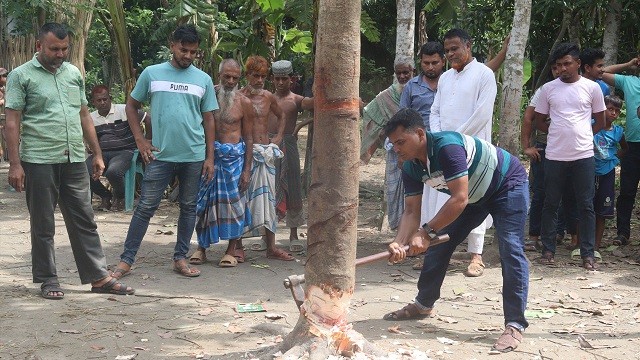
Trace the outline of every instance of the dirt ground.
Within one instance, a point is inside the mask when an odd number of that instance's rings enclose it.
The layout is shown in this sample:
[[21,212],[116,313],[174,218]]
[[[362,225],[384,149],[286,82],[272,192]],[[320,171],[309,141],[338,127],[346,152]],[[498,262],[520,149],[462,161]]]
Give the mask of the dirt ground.
[[[66,295],[62,301],[45,300],[39,296],[39,285],[31,283],[29,221],[23,194],[12,192],[6,182],[8,163],[1,163],[0,171],[0,359],[249,359],[247,352],[278,343],[297,321],[298,313],[290,292],[281,285],[287,275],[304,273],[304,254],[297,254],[294,263],[267,259],[264,252],[248,251],[248,261],[235,268],[222,269],[216,266],[224,251],[226,244],[217,244],[208,252],[209,262],[199,267],[203,274],[198,278],[186,279],[171,271],[178,207],[164,199],[143,242],[132,274],[122,280],[136,289],[136,296],[108,296],[89,293],[89,286],[80,285],[61,214],[56,213],[56,248],[58,274]],[[602,252],[604,258],[600,272],[588,272],[579,267],[579,262],[570,259],[568,250],[559,250],[556,267],[545,267],[532,262],[528,311],[530,325],[518,350],[504,355],[490,355],[490,347],[502,331],[501,272],[495,243],[489,235],[485,247],[486,272],[481,278],[465,278],[462,273],[466,266],[464,260],[452,260],[435,317],[419,321],[390,322],[380,319],[386,313],[397,309],[414,299],[419,273],[411,268],[414,260],[391,267],[384,261],[358,268],[355,291],[350,309],[350,319],[354,328],[389,354],[389,359],[484,359],[497,356],[504,359],[639,359],[640,331],[639,264],[634,261],[639,248],[636,229],[632,246]],[[394,235],[387,228],[379,232],[371,220],[379,213],[384,174],[384,162],[380,151],[361,172],[361,202],[358,229],[358,257],[382,251]],[[114,266],[122,249],[131,213],[96,212],[96,220],[109,265]],[[268,312],[239,313],[234,310],[239,303],[261,303]],[[277,234],[279,245],[286,246],[288,230],[284,229]],[[606,229],[611,238],[615,229]],[[192,250],[197,246],[194,233]],[[528,253],[533,260],[538,254]],[[258,239],[248,239],[247,245]]]

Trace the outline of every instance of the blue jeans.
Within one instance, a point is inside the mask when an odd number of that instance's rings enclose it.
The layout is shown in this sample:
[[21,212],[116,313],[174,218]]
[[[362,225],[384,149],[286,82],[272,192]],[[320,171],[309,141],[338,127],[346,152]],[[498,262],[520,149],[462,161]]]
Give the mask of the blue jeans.
[[528,263],[524,251],[524,232],[529,200],[528,181],[516,185],[508,190],[495,194],[481,203],[467,205],[461,215],[452,223],[440,232],[450,235],[450,241],[440,245],[429,248],[425,256],[424,265],[418,283],[419,292],[415,300],[421,306],[431,308],[440,296],[440,291],[450,259],[456,247],[466,238],[470,231],[479,225],[490,214],[493,218],[498,242],[501,261],[503,282],[503,308],[505,323],[517,323],[524,329],[529,325],[524,316],[528,293],[529,271]]
[[[545,164],[545,189],[546,193],[542,217],[541,240],[543,244],[543,251],[549,251],[555,254],[556,248],[555,232],[556,226],[556,215],[561,201],[567,191],[572,191],[574,196],[577,216],[580,220],[578,226],[580,245],[580,252],[582,257],[593,257],[595,244],[595,215],[593,205],[593,201],[595,190],[594,176],[595,172],[595,166],[594,157],[572,161],[561,161],[547,160]],[[565,204],[565,208],[568,210],[569,204]]]
[[616,204],[617,228],[617,234],[622,235],[629,239],[631,230],[630,226],[631,218],[639,182],[640,182],[640,142],[627,142],[630,148],[625,155],[620,161],[621,168],[620,177],[620,189]]
[[150,219],[158,208],[164,192],[172,179],[177,175],[179,182],[179,200],[180,212],[177,229],[177,240],[173,257],[174,261],[186,258],[194,230],[196,218],[196,206],[203,161],[178,163],[155,160],[147,164],[141,187],[141,195],[130,224],[124,246],[124,251],[121,255],[121,261],[131,265],[135,262],[135,257],[145,234],[148,228]]

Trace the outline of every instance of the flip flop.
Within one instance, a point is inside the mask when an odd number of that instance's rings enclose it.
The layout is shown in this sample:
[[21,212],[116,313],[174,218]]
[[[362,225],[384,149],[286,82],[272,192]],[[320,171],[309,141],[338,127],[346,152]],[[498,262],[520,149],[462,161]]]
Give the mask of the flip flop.
[[305,250],[305,246],[303,242],[301,240],[297,239],[290,239],[289,251],[294,252],[301,252]]
[[413,303],[411,303],[396,311],[388,313],[383,316],[383,320],[392,321],[417,320],[423,319],[432,316],[433,310],[432,308],[425,312],[421,312],[419,308]]
[[[97,293],[105,293],[119,295],[133,295],[136,291],[133,289],[129,289],[124,283],[118,282],[113,276],[110,280],[101,286],[97,287],[92,287],[90,292]],[[115,289],[115,286],[119,284],[120,285],[119,289]]]
[[114,278],[119,280],[120,279],[131,274],[131,269],[127,270],[120,268],[117,267],[112,273],[111,276]]
[[[41,296],[46,299],[55,300],[60,300],[64,298],[64,293],[60,287],[59,281],[55,280],[50,280],[44,282],[41,286]],[[50,293],[60,293],[63,295],[50,295]]]
[[195,265],[200,265],[204,264],[207,260],[206,254],[205,250],[198,248],[191,256],[189,260],[189,263]]
[[267,258],[270,259],[275,259],[285,261],[291,261],[295,260],[295,257],[291,254],[286,252],[286,251],[277,248],[271,253],[267,252]]
[[484,263],[475,261],[469,264],[467,269],[464,273],[465,276],[470,277],[478,277],[482,275],[484,271],[485,266]]
[[174,264],[173,271],[177,273],[186,277],[196,277],[200,276],[200,271],[197,269],[193,268],[187,264],[181,267]]
[[238,263],[238,261],[234,256],[227,254],[225,254],[220,261],[218,265],[220,267],[225,268],[236,267]]
[[263,251],[267,250],[267,246],[265,242],[261,239],[259,242],[253,243],[250,245],[250,249],[253,251]]
[[234,252],[234,257],[237,261],[237,263],[244,263],[245,261],[245,253],[244,249],[240,248],[241,249],[235,249]]

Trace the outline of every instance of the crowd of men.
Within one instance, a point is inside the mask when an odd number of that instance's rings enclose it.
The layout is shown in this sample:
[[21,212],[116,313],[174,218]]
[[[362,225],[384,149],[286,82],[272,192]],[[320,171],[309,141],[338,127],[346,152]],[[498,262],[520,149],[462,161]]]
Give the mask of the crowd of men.
[[[299,155],[297,149],[298,113],[313,109],[313,99],[292,93],[293,69],[290,61],[269,62],[261,56],[250,56],[244,64],[246,87],[238,88],[243,69],[237,61],[228,58],[219,63],[219,84],[214,86],[211,77],[193,65],[201,41],[194,27],[186,24],[175,29],[170,40],[171,60],[145,68],[125,104],[113,104],[107,87],[99,85],[91,89],[91,102],[97,110],[90,114],[80,71],[66,61],[70,42],[68,31],[58,23],[47,23],[40,29],[34,58],[10,72],[6,88],[6,137],[10,163],[9,182],[18,193],[24,191],[31,220],[32,269],[34,283],[42,283],[41,296],[51,300],[65,297],[57,277],[54,249],[54,209],[59,206],[64,218],[82,284],[90,283],[92,292],[125,295],[135,292],[119,280],[130,273],[145,234],[168,185],[177,177],[179,184],[179,215],[172,270],[185,277],[198,277],[211,245],[226,239],[228,247],[217,265],[232,268],[245,261],[243,237],[262,236],[251,248],[266,251],[266,257],[289,262],[306,246],[298,239],[297,228],[304,224]],[[527,303],[529,268],[525,254],[525,224],[529,216],[529,241],[541,251],[539,263],[554,264],[559,218],[574,236],[572,245],[586,270],[597,270],[605,219],[614,217],[615,166],[621,164],[620,194],[616,206],[618,232],[614,244],[629,244],[631,215],[640,176],[640,77],[615,73],[639,68],[640,58],[605,68],[603,52],[563,42],[554,48],[549,60],[555,77],[535,92],[525,113],[521,136],[524,153],[531,158],[532,184],[517,156],[491,144],[493,108],[497,91],[494,73],[505,58],[508,37],[498,55],[485,65],[472,57],[472,38],[460,28],[446,32],[442,42],[429,42],[420,48],[420,73],[413,78],[413,63],[401,62],[394,65],[397,80],[364,108],[361,159],[366,163],[378,147],[385,146],[389,225],[398,232],[389,249],[391,262],[425,253],[425,259],[414,267],[421,270],[416,301],[383,317],[393,321],[420,319],[430,315],[439,296],[450,258],[458,245],[467,240],[471,261],[464,275],[474,277],[484,274],[482,255],[485,229],[495,225],[503,274],[504,331],[492,348],[506,353],[518,347],[528,323],[524,315]],[[123,209],[124,174],[137,157],[145,164],[140,196],[130,223],[119,262],[113,272],[108,272],[93,213],[90,191],[101,197],[100,210]],[[289,230],[289,252],[275,245],[277,222],[284,219]],[[627,108],[626,129],[613,125],[624,103],[621,98],[610,94],[608,85],[624,91]],[[447,233],[449,242],[429,248],[430,239]],[[198,240],[197,250],[188,255],[194,230]],[[271,73],[275,94],[264,88]],[[99,180],[103,174],[108,180],[111,190]],[[147,102],[150,114],[141,109]],[[529,209],[530,189],[534,196]]]

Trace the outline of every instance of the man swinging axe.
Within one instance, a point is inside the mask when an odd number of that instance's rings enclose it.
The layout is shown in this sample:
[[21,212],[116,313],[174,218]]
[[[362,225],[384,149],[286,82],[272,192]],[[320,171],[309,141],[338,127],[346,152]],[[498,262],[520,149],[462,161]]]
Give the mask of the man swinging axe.
[[[448,234],[451,240],[439,246],[430,247],[426,253],[423,267],[418,283],[418,294],[414,302],[398,310],[385,315],[383,319],[392,321],[421,319],[430,315],[438,298],[450,259],[457,245],[490,214],[494,219],[503,275],[503,310],[506,329],[493,346],[494,350],[505,352],[513,351],[522,340],[522,333],[528,325],[524,315],[527,300],[529,271],[524,251],[524,231],[529,198],[527,174],[518,159],[505,150],[477,138],[449,131],[431,133],[424,130],[420,114],[413,109],[402,109],[391,118],[385,127],[385,132],[403,164],[403,182],[405,189],[405,208],[395,240],[389,244],[390,261],[399,261],[427,250],[430,240],[438,234]],[[420,214],[423,183],[451,196],[437,214],[424,224],[420,224]]]

